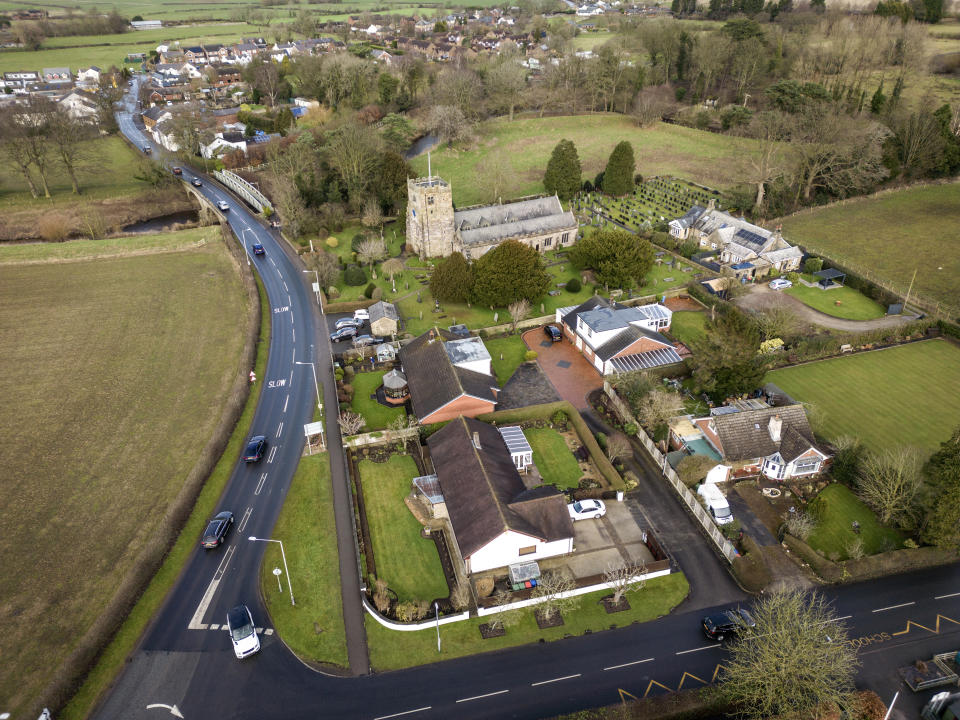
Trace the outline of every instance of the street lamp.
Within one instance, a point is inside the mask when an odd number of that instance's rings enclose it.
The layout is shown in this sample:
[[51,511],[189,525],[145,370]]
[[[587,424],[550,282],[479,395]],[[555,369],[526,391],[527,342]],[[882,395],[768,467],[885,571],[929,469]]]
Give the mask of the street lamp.
[[320,286],[318,272],[317,270],[303,270],[302,272],[307,274],[311,273],[311,272],[315,274],[316,281],[315,284],[315,291],[318,303],[319,307],[320,305],[321,315],[323,312],[322,303],[320,293]]
[[283,544],[281,540],[274,539],[260,538],[253,536],[249,536],[247,540],[252,541],[268,542],[279,543],[284,565],[285,572],[287,577],[288,587],[290,591],[291,605],[295,605],[294,596],[292,588],[292,580],[287,565]]
[[438,653],[441,652],[441,643],[440,632],[438,603],[435,601],[434,605],[436,621],[437,639],[438,649]]
[[300,365],[307,365],[311,366],[315,382],[316,391],[318,406],[318,410],[321,406],[321,403],[319,391],[319,386],[317,380],[315,365],[313,362],[309,362],[295,361],[295,364]]

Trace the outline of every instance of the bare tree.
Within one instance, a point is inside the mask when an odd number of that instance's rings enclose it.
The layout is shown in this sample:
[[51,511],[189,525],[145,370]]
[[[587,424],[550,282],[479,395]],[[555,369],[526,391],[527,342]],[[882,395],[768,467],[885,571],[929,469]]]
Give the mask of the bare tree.
[[355,123],[349,123],[341,127],[334,133],[328,147],[330,163],[340,174],[347,186],[352,202],[365,197],[364,190],[368,184],[379,153],[381,142],[379,134],[372,128]]
[[629,441],[624,434],[615,433],[610,435],[607,441],[607,448],[606,450],[608,459],[613,463],[632,455],[632,449]]
[[801,540],[806,541],[816,527],[816,523],[810,514],[803,512],[790,513],[786,523],[788,532]]
[[384,217],[379,204],[374,198],[369,198],[365,204],[362,218],[362,222],[365,227],[372,228],[382,227],[384,221]]
[[317,280],[322,288],[329,288],[335,284],[340,272],[339,262],[336,256],[332,253],[323,250],[319,250],[311,255],[305,255],[307,268],[317,271]]
[[88,236],[93,240],[99,239],[104,237],[106,232],[106,221],[102,212],[95,205],[81,210],[80,214],[81,220]]
[[344,436],[356,435],[366,426],[366,419],[361,415],[348,410],[340,414],[338,421],[341,432]]
[[469,125],[463,112],[458,107],[450,105],[436,105],[431,108],[425,123],[427,129],[437,135],[440,140],[449,144],[469,136]]
[[381,270],[392,282],[395,275],[402,273],[404,269],[404,261],[399,258],[390,258],[382,263]]
[[503,629],[515,625],[521,618],[519,610],[507,607],[513,602],[510,592],[504,590],[500,590],[495,594],[496,606],[495,604],[496,611],[493,615],[489,616],[488,625],[491,629]]
[[757,140],[753,145],[753,151],[744,156],[743,178],[757,187],[753,212],[760,213],[763,208],[767,185],[783,176],[786,170],[786,161],[783,141],[787,136],[788,122],[780,112],[771,111],[758,114],[744,130],[744,134]]
[[366,239],[359,243],[357,254],[358,260],[364,263],[371,265],[386,257],[387,251],[384,240],[378,237]]
[[672,417],[676,416],[683,408],[683,398],[678,394],[660,387],[654,387],[638,404],[637,411],[637,418],[644,427],[654,428],[664,423]]
[[272,201],[284,222],[285,232],[295,239],[300,237],[303,233],[304,226],[309,214],[296,183],[289,177],[281,177],[270,175],[269,180]]
[[771,304],[756,313],[753,318],[765,339],[789,337],[797,332],[800,326],[800,320],[798,315],[786,302],[778,298],[777,302]]
[[[895,113],[890,124],[896,144],[898,158],[901,165],[900,177],[922,175],[931,169],[941,157],[944,147],[944,141],[939,122],[929,110],[924,109],[917,112],[901,112]],[[933,101],[929,100],[931,107]]]
[[55,155],[60,162],[70,178],[74,195],[80,193],[80,187],[77,175],[78,171],[82,168],[87,157],[86,146],[83,142],[87,134],[83,125],[69,116],[67,112],[62,110],[51,104],[50,109],[45,114],[45,122],[44,131],[51,144]]
[[496,63],[488,72],[486,80],[486,88],[491,108],[496,111],[508,110],[509,121],[513,120],[515,107],[521,100],[523,92],[526,86],[526,71],[520,64],[517,59],[511,57]]
[[493,152],[482,159],[476,166],[479,183],[486,190],[485,194],[490,202],[496,203],[501,201],[506,189],[507,182],[513,174],[505,157],[500,152]]
[[857,480],[858,493],[861,499],[876,512],[882,524],[893,520],[906,527],[915,520],[919,496],[923,486],[922,461],[918,452],[914,447],[902,446],[900,447],[887,447],[879,451],[870,453],[864,458]]
[[507,307],[511,318],[512,332],[516,332],[518,323],[525,319],[529,315],[531,307],[529,301],[525,299],[521,299],[512,303]]
[[252,71],[253,85],[260,93],[268,98],[271,107],[275,106],[280,89],[281,81],[280,69],[272,60],[267,59],[255,66]]
[[646,567],[642,564],[624,563],[617,564],[608,564],[607,569],[604,574],[604,580],[614,592],[612,599],[613,604],[618,604],[628,592],[635,592],[640,590],[646,585]]
[[540,600],[536,607],[543,619],[548,621],[568,610],[576,608],[580,602],[579,596],[567,596],[576,586],[573,578],[566,567],[545,572],[539,579],[532,596]]
[[19,122],[15,113],[11,112],[2,112],[0,116],[0,152],[22,175],[34,199],[39,198],[39,191],[33,175],[32,168],[33,163],[24,141],[25,136],[28,130],[23,124]]

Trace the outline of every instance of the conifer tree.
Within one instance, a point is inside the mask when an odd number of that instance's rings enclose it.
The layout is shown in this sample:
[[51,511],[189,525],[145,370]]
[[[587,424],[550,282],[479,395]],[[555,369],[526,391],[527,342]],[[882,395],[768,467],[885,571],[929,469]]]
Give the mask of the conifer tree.
[[544,185],[548,193],[555,194],[562,200],[569,201],[581,188],[581,166],[575,145],[571,140],[563,139],[554,148],[546,169],[544,180]]
[[627,141],[621,141],[614,149],[609,158],[603,177],[602,185],[604,193],[614,196],[624,196],[633,191],[633,182],[635,171],[635,163],[632,145]]

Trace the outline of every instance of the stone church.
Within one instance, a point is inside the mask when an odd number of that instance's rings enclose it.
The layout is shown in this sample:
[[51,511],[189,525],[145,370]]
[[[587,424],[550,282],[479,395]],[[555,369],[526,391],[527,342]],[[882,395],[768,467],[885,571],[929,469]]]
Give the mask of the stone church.
[[407,243],[422,257],[444,257],[458,251],[469,259],[476,259],[505,240],[517,240],[541,252],[572,245],[577,241],[578,222],[570,210],[565,211],[557,196],[547,196],[501,204],[471,207],[460,210],[454,210],[451,185],[437,175],[424,178],[409,179],[406,230]]

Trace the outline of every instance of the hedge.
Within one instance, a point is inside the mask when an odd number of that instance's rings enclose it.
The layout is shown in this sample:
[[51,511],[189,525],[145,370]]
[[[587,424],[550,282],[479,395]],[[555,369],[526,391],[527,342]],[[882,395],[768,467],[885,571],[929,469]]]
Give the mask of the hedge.
[[827,582],[838,582],[844,575],[840,566],[820,555],[805,542],[788,533],[784,535],[783,541],[787,547],[809,565],[817,575]]
[[749,592],[759,592],[771,582],[772,576],[765,559],[762,550],[753,538],[745,533],[742,539],[742,545],[747,554],[734,558],[731,568],[738,582]]

